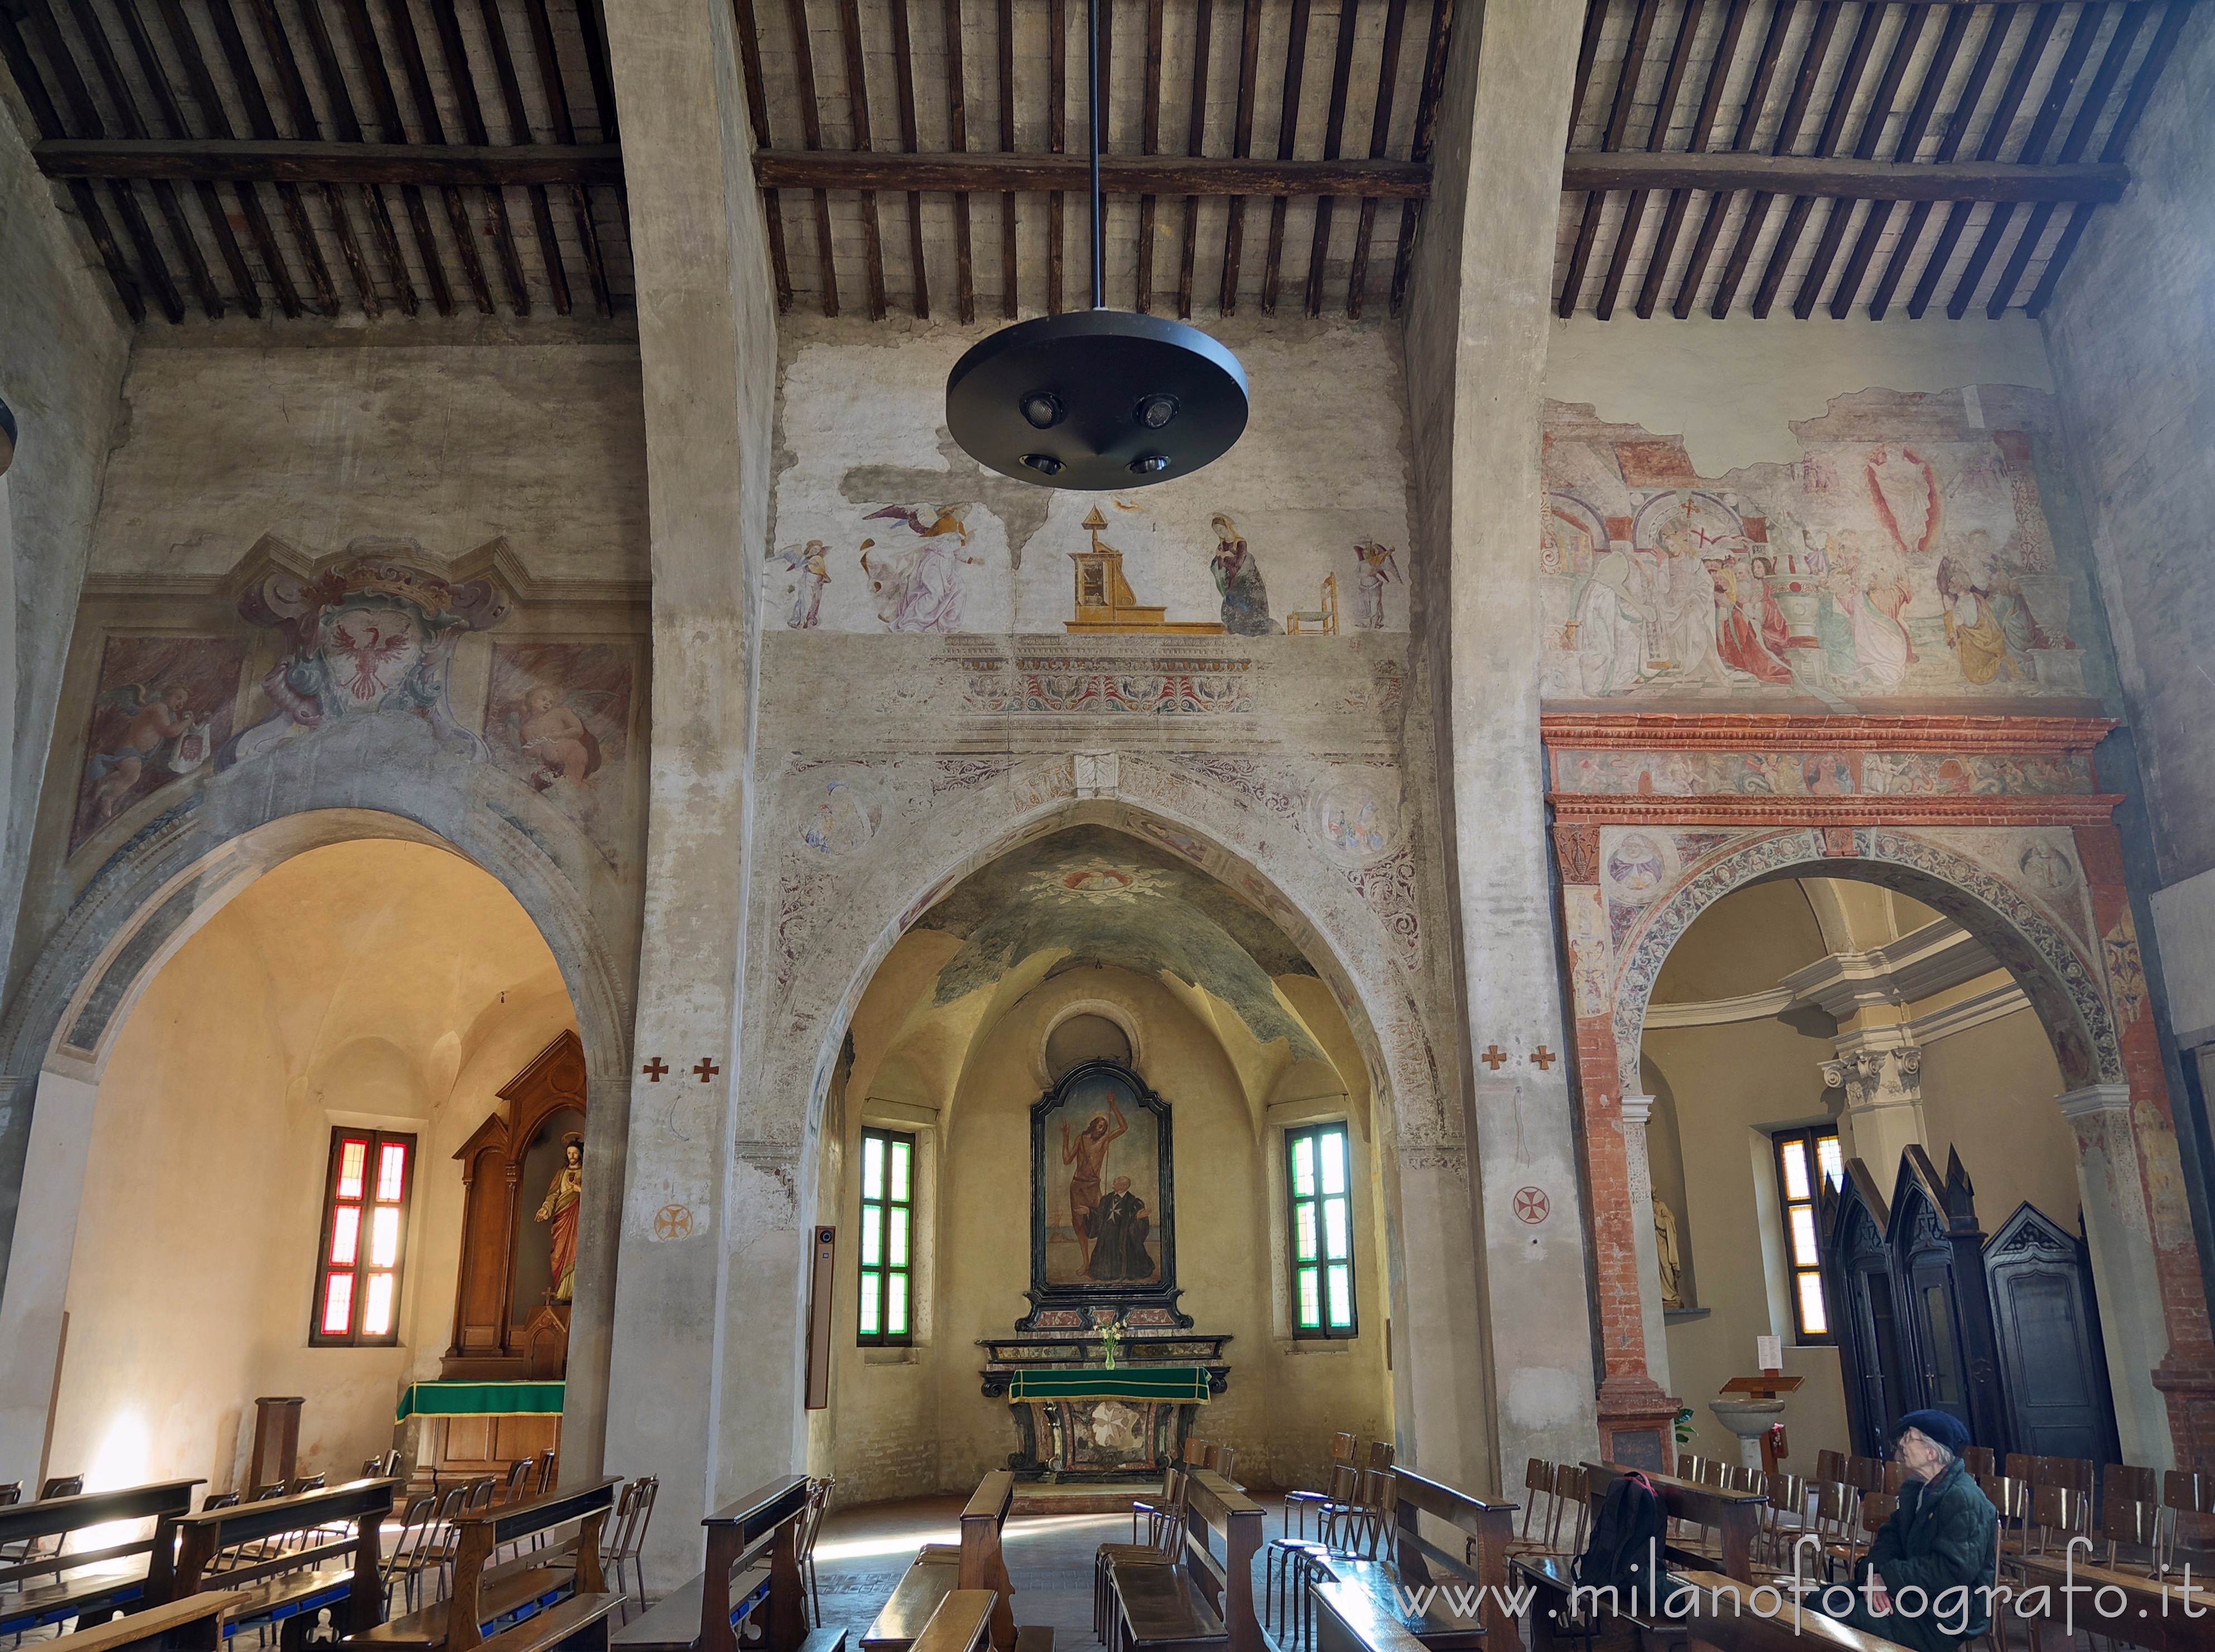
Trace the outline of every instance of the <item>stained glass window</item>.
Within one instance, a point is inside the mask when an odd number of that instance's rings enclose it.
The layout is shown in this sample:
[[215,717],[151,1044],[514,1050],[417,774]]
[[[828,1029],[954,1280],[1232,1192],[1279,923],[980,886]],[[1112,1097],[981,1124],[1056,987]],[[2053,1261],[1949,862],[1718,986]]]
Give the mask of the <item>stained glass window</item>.
[[1834,1192],[1844,1182],[1843,1156],[1836,1130],[1825,1126],[1782,1130],[1773,1135],[1797,1342],[1804,1345],[1835,1342],[1823,1276],[1819,1220],[1819,1189],[1826,1184]]
[[866,1128],[862,1133],[858,1340],[862,1345],[906,1345],[911,1341],[911,1269],[916,1138],[910,1135]]
[[310,1342],[315,1345],[389,1345],[397,1342],[397,1313],[415,1137],[341,1126],[333,1131]]
[[1357,1334],[1351,1240],[1351,1165],[1345,1124],[1328,1123],[1287,1131],[1286,1144],[1294,1336],[1300,1337],[1349,1337]]

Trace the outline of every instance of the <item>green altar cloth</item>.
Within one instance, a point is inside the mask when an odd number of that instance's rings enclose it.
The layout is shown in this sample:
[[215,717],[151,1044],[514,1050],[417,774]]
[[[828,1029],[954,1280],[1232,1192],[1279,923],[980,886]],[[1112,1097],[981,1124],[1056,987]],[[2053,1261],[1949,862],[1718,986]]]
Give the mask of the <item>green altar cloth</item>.
[[1161,1366],[1062,1369],[1018,1370],[1011,1375],[1009,1390],[1009,1403],[1046,1401],[1116,1399],[1159,1403],[1206,1404],[1210,1401],[1209,1374],[1204,1367]]
[[560,1415],[563,1409],[565,1382],[556,1381],[425,1381],[409,1385],[400,1399],[396,1420],[404,1420],[412,1415],[432,1416],[483,1415]]

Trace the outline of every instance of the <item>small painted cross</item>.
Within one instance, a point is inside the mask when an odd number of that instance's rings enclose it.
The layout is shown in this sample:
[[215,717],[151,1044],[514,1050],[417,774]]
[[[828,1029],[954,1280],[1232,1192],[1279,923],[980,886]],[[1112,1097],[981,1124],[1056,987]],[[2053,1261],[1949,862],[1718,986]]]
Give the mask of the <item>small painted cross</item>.
[[691,1070],[703,1084],[707,1084],[721,1070],[711,1059],[703,1057]]
[[1530,1057],[1531,1061],[1540,1066],[1543,1071],[1549,1071],[1551,1064],[1560,1058],[1542,1043],[1537,1051]]
[[1490,1070],[1495,1073],[1509,1059],[1506,1052],[1501,1051],[1495,1043],[1480,1055],[1479,1058],[1486,1062]]
[[641,1068],[642,1074],[649,1078],[650,1081],[657,1083],[671,1070],[658,1055]]

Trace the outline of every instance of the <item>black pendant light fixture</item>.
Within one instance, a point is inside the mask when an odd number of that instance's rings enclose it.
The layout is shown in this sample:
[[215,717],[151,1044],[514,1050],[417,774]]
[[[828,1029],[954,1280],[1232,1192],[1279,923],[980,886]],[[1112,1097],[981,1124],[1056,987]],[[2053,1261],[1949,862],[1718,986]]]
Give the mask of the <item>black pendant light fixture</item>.
[[1120,491],[1188,475],[1218,458],[1238,441],[1248,421],[1248,385],[1233,352],[1197,328],[1173,321],[1106,308],[1104,291],[1104,201],[1101,176],[1103,112],[1099,108],[1098,0],[1087,0],[1093,309],[1035,319],[997,331],[966,352],[948,375],[947,426],[962,450],[992,471],[1038,486],[1081,491]]

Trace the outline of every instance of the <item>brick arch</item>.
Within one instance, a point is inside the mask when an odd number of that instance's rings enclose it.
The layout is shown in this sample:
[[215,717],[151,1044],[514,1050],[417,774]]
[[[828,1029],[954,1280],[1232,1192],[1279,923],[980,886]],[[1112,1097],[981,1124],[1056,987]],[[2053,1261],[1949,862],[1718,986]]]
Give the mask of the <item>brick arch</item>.
[[2009,970],[2035,1008],[2070,1086],[2122,1080],[2123,1066],[2115,1018],[2101,972],[2072,939],[2023,890],[1941,841],[1943,830],[1917,832],[1878,828],[1854,831],[1850,854],[1819,829],[1743,834],[1683,871],[1675,886],[1650,904],[1617,950],[1611,998],[1618,1076],[1626,1093],[1636,1092],[1643,1026],[1653,988],[1667,956],[1686,929],[1721,897],[1756,880],[1793,873],[1862,878],[1905,893],[1963,924]]

